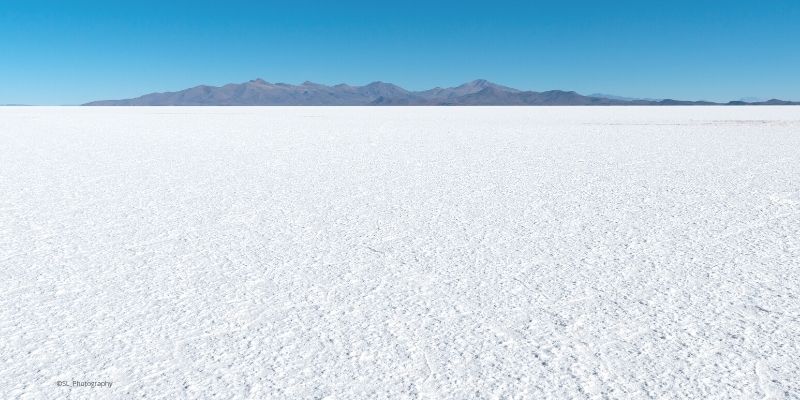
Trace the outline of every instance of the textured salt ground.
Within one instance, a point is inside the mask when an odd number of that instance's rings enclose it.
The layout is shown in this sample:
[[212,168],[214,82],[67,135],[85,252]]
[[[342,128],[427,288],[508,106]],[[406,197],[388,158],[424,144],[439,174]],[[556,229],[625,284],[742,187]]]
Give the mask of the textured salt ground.
[[[4,398],[340,398],[800,398],[800,107],[458,108],[283,108],[0,108],[0,395]],[[112,380],[112,388],[57,388],[59,380]]]

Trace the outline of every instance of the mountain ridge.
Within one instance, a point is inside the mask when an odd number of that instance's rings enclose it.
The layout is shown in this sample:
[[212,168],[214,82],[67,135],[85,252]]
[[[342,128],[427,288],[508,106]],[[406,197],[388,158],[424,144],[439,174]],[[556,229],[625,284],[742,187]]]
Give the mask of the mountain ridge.
[[93,101],[82,105],[87,106],[361,106],[365,105],[384,106],[480,106],[520,105],[543,106],[586,105],[800,105],[800,103],[775,99],[757,102],[733,101],[726,103],[665,99],[661,100],[628,98],[606,95],[582,95],[574,91],[550,90],[541,92],[517,89],[497,84],[484,79],[477,79],[454,87],[444,88],[439,87],[420,91],[410,91],[391,83],[377,81],[361,86],[352,86],[347,84],[327,85],[306,81],[299,85],[283,83],[271,83],[259,78],[241,83],[231,83],[220,86],[200,85],[174,92],[156,92],[129,99]]

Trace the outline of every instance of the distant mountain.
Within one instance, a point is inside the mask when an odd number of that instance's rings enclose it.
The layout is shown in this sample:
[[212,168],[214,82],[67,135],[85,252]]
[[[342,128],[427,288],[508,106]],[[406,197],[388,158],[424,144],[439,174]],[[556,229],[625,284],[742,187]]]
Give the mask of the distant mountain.
[[461,85],[456,87],[448,88],[442,88],[438,87],[420,92],[417,93],[425,99],[442,102],[453,101],[458,98],[467,95],[479,92],[485,89],[494,89],[501,91],[512,93],[516,93],[520,92],[519,90],[495,84],[483,79],[479,79]]
[[[409,91],[391,83],[375,82],[362,86],[352,86],[345,84],[330,86],[307,81],[299,85],[266,82],[262,79],[257,79],[239,84],[228,84],[220,87],[203,85],[175,92],[153,93],[131,99],[94,101],[83,105],[94,106],[303,106],[406,105],[573,105],[710,105],[719,103],[696,101],[637,99],[598,94],[587,96],[571,91],[552,90],[541,92],[519,90],[479,79],[451,88],[437,88],[421,91]],[[725,103],[732,105],[771,105],[800,104],[778,100],[751,103],[739,101]]]
[[754,102],[736,101],[732,101],[725,104],[729,105],[800,105],[800,102],[788,101],[776,99],[770,99],[770,100]]
[[588,95],[591,97],[596,97],[610,99],[614,100],[631,101],[643,100],[648,101],[652,101],[656,102],[664,99],[642,98],[637,98],[620,96],[608,94],[598,93]]
[[757,97],[744,97],[739,99],[736,101],[740,101],[749,103],[760,102],[768,101],[768,99]]

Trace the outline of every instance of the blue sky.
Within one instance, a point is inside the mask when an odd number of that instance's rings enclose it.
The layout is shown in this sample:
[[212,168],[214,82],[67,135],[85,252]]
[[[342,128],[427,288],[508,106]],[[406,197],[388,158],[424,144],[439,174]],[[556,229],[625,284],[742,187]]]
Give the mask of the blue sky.
[[132,97],[152,91],[176,90],[200,84],[240,82],[259,77],[272,82],[299,83],[306,80],[329,84],[341,83],[364,84],[378,79],[413,89],[455,85],[478,78],[529,90],[565,89],[587,94],[597,92],[640,97],[721,100],[755,97],[800,100],[800,0],[544,1],[332,1],[163,1],[1,0],[0,5],[0,103],[73,104],[100,99]]

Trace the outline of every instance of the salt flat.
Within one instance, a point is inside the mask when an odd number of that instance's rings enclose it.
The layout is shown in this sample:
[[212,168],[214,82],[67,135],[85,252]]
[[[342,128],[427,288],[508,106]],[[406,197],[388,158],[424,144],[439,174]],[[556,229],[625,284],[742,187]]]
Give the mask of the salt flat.
[[[477,398],[800,398],[800,107],[788,107],[294,108],[0,108],[0,398],[284,398],[288,399]],[[113,381],[112,388],[58,387],[58,381]]]

